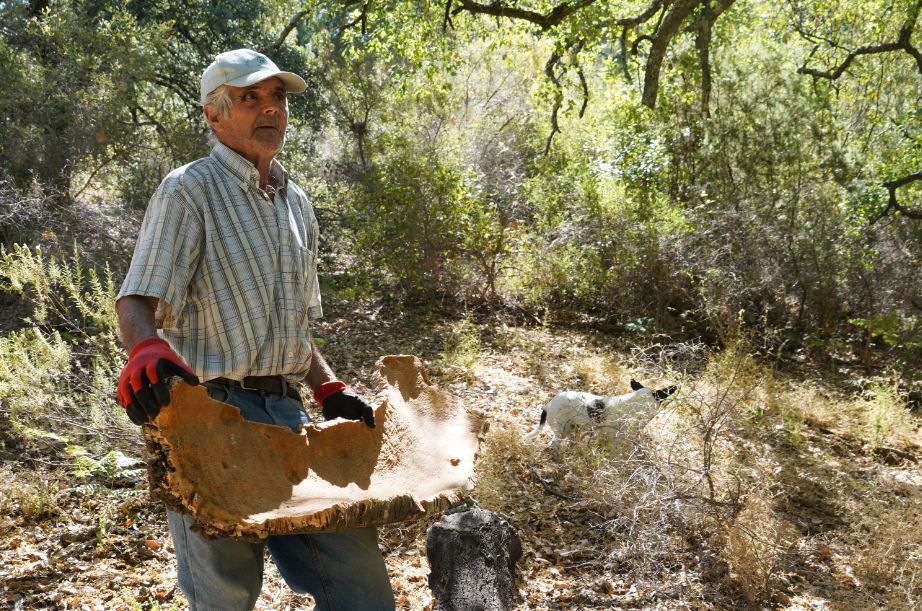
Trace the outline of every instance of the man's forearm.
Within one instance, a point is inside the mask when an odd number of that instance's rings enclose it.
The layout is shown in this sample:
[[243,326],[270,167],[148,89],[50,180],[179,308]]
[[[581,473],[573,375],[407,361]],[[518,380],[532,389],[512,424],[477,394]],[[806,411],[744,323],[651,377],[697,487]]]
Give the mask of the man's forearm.
[[116,302],[116,311],[123,343],[128,352],[139,342],[150,337],[158,337],[154,319],[156,309],[158,302],[158,298],[133,295],[128,295],[123,297]]
[[304,381],[314,392],[314,397],[321,405],[324,418],[330,420],[341,418],[352,420],[362,420],[370,428],[375,428],[375,417],[373,407],[363,399],[349,390],[344,383],[338,381],[318,391],[319,387],[325,383],[336,380],[335,375],[315,345],[312,342],[312,359],[310,367]]
[[305,377],[305,382],[313,391],[325,382],[335,380],[336,376],[319,351],[312,341],[312,351],[311,364],[308,372]]

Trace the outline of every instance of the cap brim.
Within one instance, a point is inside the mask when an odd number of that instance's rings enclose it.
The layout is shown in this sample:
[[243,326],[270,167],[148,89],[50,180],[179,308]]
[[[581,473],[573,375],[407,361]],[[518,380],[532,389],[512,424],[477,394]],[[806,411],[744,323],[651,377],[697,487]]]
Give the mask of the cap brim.
[[292,93],[298,93],[306,91],[307,85],[303,78],[293,73],[289,72],[273,70],[266,70],[252,73],[240,78],[224,83],[236,87],[246,87],[270,78],[277,78],[281,80],[284,85],[287,92]]

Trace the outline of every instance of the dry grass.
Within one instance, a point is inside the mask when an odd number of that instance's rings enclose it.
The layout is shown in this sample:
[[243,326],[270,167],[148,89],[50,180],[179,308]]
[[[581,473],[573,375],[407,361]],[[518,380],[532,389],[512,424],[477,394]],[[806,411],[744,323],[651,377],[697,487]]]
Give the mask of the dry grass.
[[885,445],[908,446],[919,439],[919,425],[912,420],[905,398],[900,396],[894,384],[877,383],[870,386],[862,397],[858,398],[852,405],[852,410],[863,415],[865,420],[864,437],[868,444],[875,450]]
[[842,534],[840,550],[851,552],[842,555],[840,572],[844,580],[853,581],[855,587],[866,589],[875,600],[892,609],[913,609],[922,605],[922,525],[919,521],[922,505],[918,497],[919,485],[922,481],[917,475],[915,485],[896,484],[894,489],[881,492],[880,497],[861,509],[855,507],[856,523],[852,529]]
[[[476,496],[481,505],[509,516],[515,527],[535,538],[524,561],[531,579],[546,579],[562,592],[551,602],[537,586],[523,586],[521,608],[548,608],[578,599],[585,606],[652,604],[664,597],[694,605],[775,606],[864,600],[859,606],[893,605],[909,609],[921,602],[914,566],[919,560],[918,534],[884,526],[896,519],[905,524],[920,501],[919,489],[901,493],[913,502],[892,503],[899,491],[882,486],[870,491],[864,482],[888,477],[888,466],[875,459],[874,445],[897,445],[905,457],[918,455],[918,424],[888,385],[856,396],[840,396],[814,381],[795,380],[751,357],[742,343],[700,359],[701,348],[671,350],[699,368],[690,372],[665,349],[638,352],[620,359],[605,353],[587,338],[559,346],[555,334],[540,330],[514,330],[504,344],[516,347],[513,368],[536,380],[535,408],[560,389],[578,388],[602,394],[624,393],[629,377],[641,377],[650,386],[679,382],[680,392],[645,429],[587,433],[563,444],[558,451],[525,444],[519,436],[534,423],[510,413],[494,414],[501,424],[487,438]],[[614,584],[600,588],[578,570],[552,572],[583,548],[592,549],[595,575],[614,574]],[[483,354],[474,373],[495,372],[487,363],[507,355]],[[849,498],[877,499],[850,507]],[[830,454],[848,467],[839,474]],[[906,541],[896,550],[898,531]],[[635,586],[624,592],[618,581]],[[545,359],[549,346],[557,358]],[[853,512],[860,520],[841,519]],[[560,548],[568,555],[547,553]]]
[[628,384],[631,373],[626,371],[620,360],[606,355],[594,355],[579,359],[573,369],[574,376],[583,382],[582,389],[596,394],[607,395],[621,394],[623,388]]
[[[619,351],[621,341],[603,336],[538,328],[498,328],[468,320],[421,339],[415,321],[381,335],[378,323],[338,329],[339,336],[350,336],[349,346],[331,341],[324,348],[331,363],[343,363],[352,380],[367,380],[377,353],[355,357],[351,345],[380,343],[380,353],[416,353],[433,363],[433,380],[488,416],[492,425],[483,445],[474,500],[508,519],[523,540],[515,609],[712,608],[911,609],[921,607],[922,511],[919,423],[890,383],[867,384],[862,391],[843,392],[819,379],[796,378],[751,357],[743,343],[715,353],[697,345],[656,345]],[[522,438],[537,422],[542,404],[563,389],[578,389],[604,394],[624,394],[632,377],[651,387],[677,383],[680,389],[647,426],[580,433],[554,449]],[[381,540],[400,609],[430,610],[433,602],[426,583],[425,535],[431,520],[381,528]],[[19,484],[23,475],[4,469],[0,478],[16,483],[0,487],[0,508],[20,526],[25,514],[43,515],[25,507],[40,489]],[[171,590],[175,577],[168,548],[146,565],[159,567],[159,576],[127,591],[138,601]],[[292,595],[270,567],[259,609],[305,608],[309,599]],[[168,540],[162,522],[152,516],[136,522],[161,529],[145,536]],[[35,534],[70,515],[67,507],[57,520],[31,520]],[[0,544],[0,562],[23,555]],[[109,508],[113,523],[127,520],[121,507]],[[108,580],[98,582],[97,591],[111,590]],[[161,604],[180,599],[167,593]],[[67,575],[74,583],[89,576]]]
[[60,476],[40,470],[31,471],[19,470],[14,471],[10,466],[0,466],[0,516],[20,519],[23,523],[30,524],[54,517],[61,511],[56,495],[60,488]]

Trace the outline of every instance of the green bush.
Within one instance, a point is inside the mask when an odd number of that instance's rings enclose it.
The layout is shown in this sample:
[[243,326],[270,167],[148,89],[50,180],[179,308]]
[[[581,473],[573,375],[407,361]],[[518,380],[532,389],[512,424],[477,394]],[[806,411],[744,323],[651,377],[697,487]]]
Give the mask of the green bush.
[[447,297],[458,301],[495,299],[502,261],[510,249],[508,219],[504,218],[499,207],[487,198],[474,175],[451,160],[427,157],[402,138],[381,138],[376,164],[363,174],[358,188],[354,190],[349,224],[352,228],[356,251],[361,253],[361,267],[367,275],[394,287],[398,294],[411,301],[419,302]]
[[15,245],[9,252],[0,246],[0,288],[17,293],[31,305],[32,315],[26,320],[27,326],[0,337],[0,409],[15,423],[65,436],[75,442],[93,446],[115,444],[125,448],[137,445],[137,429],[129,421],[115,399],[115,386],[123,361],[118,339],[114,307],[115,285],[107,268],[101,273],[86,266],[77,255],[64,259],[49,258],[38,249]]

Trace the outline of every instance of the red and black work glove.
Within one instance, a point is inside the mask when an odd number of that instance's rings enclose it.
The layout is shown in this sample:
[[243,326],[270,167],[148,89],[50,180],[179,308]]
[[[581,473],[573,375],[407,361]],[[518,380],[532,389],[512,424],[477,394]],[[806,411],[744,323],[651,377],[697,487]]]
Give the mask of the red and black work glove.
[[171,376],[178,376],[191,385],[199,385],[199,379],[165,340],[155,337],[143,340],[134,346],[129,355],[128,360],[121,372],[118,385],[118,398],[133,423],[140,425],[156,416],[162,408],[170,403],[170,395],[168,381]]
[[314,400],[321,405],[323,415],[326,420],[331,420],[339,417],[351,420],[362,420],[370,428],[375,428],[374,410],[367,402],[350,391],[344,382],[333,380],[322,384],[315,390]]

